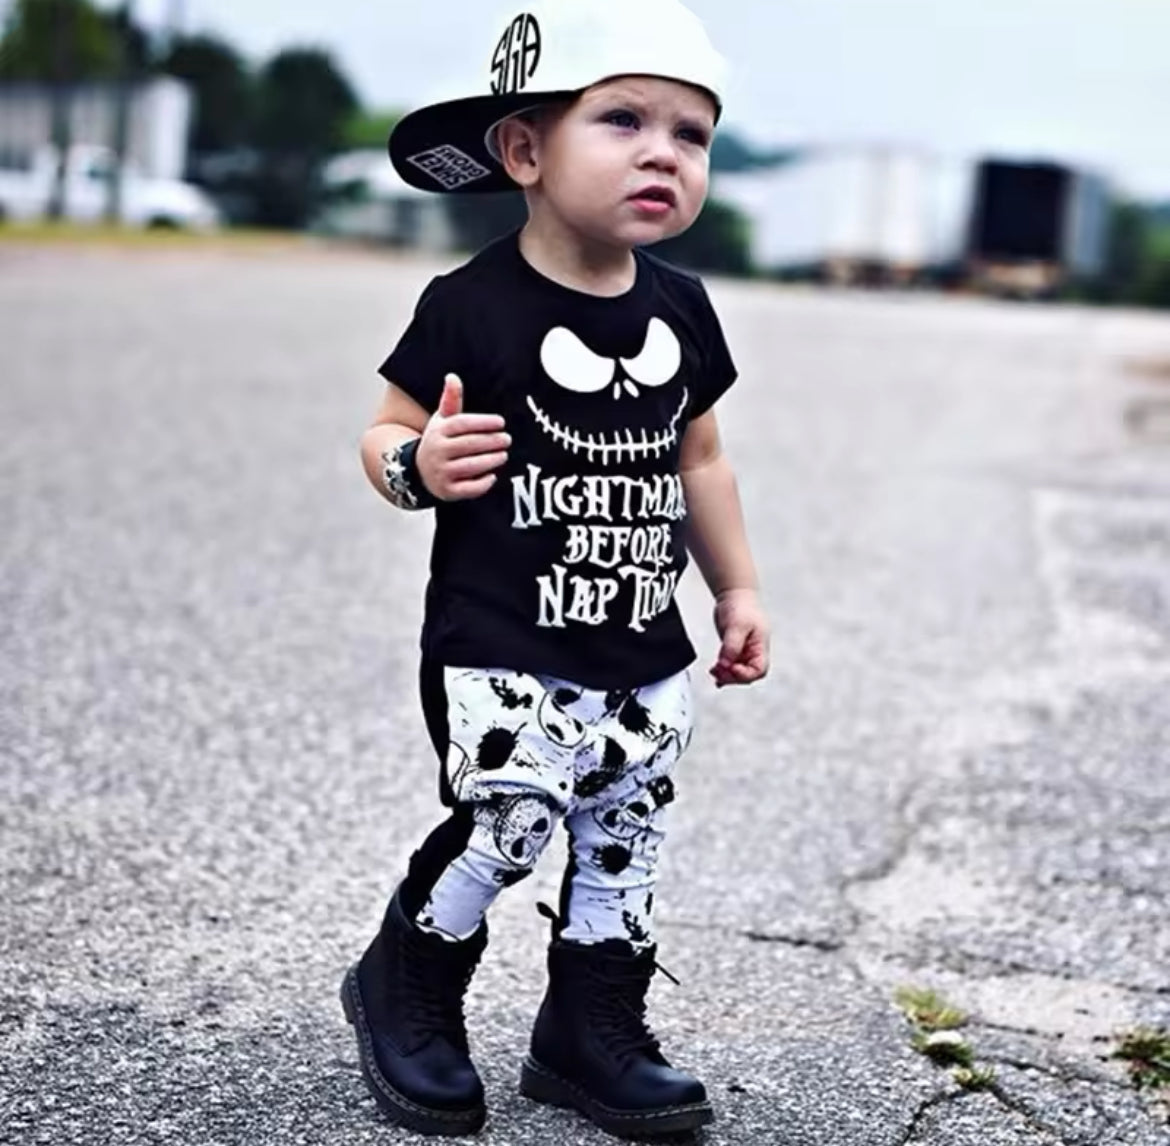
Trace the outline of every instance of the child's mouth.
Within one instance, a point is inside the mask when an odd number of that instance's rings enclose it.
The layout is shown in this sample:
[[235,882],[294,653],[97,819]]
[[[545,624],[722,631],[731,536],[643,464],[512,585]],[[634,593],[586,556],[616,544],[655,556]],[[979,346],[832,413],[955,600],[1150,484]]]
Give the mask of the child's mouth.
[[662,215],[673,209],[676,205],[676,195],[671,189],[664,187],[647,187],[630,196],[630,200],[640,211],[653,215]]

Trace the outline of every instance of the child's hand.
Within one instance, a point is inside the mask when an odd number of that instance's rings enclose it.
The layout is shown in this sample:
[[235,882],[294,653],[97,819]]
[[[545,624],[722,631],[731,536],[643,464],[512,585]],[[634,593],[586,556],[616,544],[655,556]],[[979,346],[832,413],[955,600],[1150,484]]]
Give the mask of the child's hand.
[[714,621],[722,642],[716,663],[709,670],[718,687],[733,684],[750,684],[763,678],[768,671],[770,659],[770,627],[757,592],[750,589],[731,589],[719,594],[716,599]]
[[437,410],[430,418],[420,440],[416,456],[419,473],[424,483],[433,495],[443,501],[474,499],[487,493],[497,481],[494,471],[506,463],[511,439],[504,431],[504,419],[498,415],[462,414],[463,392],[461,380],[455,374],[448,374]]

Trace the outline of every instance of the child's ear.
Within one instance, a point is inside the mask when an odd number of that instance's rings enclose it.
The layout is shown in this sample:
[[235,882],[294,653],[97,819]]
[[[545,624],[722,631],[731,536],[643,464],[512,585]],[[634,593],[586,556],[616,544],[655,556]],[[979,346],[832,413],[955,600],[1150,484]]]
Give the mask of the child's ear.
[[509,177],[521,187],[526,189],[535,185],[539,178],[539,129],[537,124],[518,117],[512,117],[500,124],[496,130],[497,147],[504,167]]

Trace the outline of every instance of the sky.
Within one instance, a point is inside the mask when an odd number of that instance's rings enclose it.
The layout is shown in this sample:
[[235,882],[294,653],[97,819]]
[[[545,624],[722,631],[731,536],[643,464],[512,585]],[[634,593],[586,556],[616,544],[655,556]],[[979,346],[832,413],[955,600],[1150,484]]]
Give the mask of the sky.
[[[1019,158],[1045,158],[1085,164],[1111,177],[1120,189],[1136,196],[1170,200],[1170,0],[687,0],[732,66],[724,120],[756,144],[883,143],[914,145],[955,158],[990,153]],[[366,103],[373,107],[411,107],[465,74],[470,85],[481,75],[501,28],[500,12],[519,6],[487,0],[135,0],[136,12],[155,27],[176,12],[185,30],[220,32],[254,60],[290,44],[315,44],[332,50]]]

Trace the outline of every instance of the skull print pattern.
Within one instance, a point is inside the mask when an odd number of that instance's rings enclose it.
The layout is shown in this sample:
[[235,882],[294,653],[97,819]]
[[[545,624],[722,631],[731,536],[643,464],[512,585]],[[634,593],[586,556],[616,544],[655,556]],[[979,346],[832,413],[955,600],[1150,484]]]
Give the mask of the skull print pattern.
[[652,944],[651,914],[665,810],[675,799],[673,768],[691,740],[693,725],[690,679],[687,671],[638,689],[614,691],[589,690],[565,680],[510,670],[445,668],[443,675],[449,731],[445,776],[456,803],[471,809],[473,825],[466,843],[439,874],[417,919],[421,928],[456,940],[473,934],[499,892],[530,875],[559,821],[564,823],[571,843],[561,900],[564,939],[587,943],[619,938],[641,948]]

